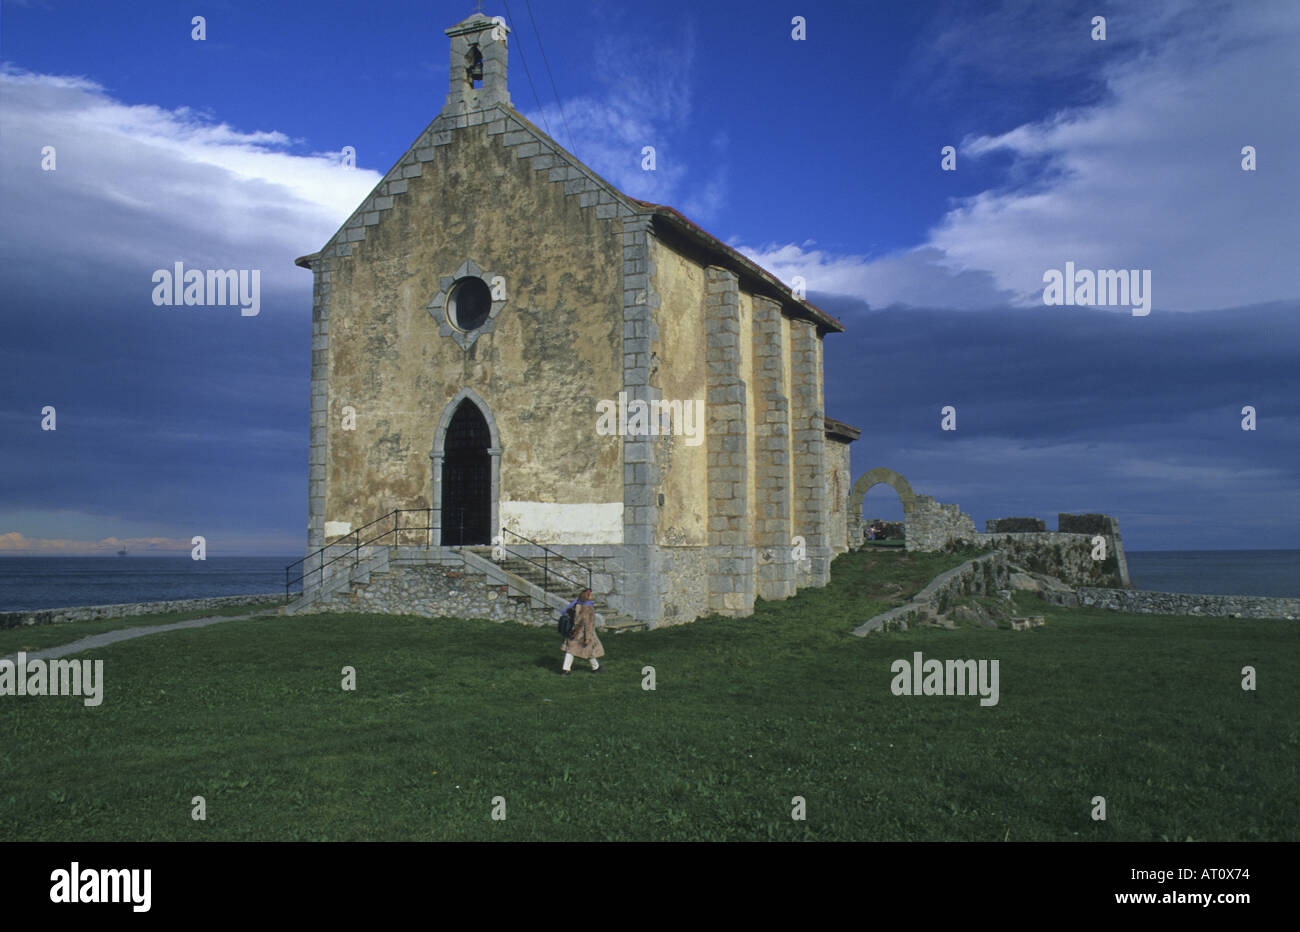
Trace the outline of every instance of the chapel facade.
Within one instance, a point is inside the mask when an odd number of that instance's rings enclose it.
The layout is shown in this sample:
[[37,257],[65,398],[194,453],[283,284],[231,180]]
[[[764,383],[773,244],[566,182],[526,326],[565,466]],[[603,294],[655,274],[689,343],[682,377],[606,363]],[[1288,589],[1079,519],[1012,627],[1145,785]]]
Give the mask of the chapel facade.
[[429,509],[429,552],[444,562],[448,549],[488,545],[504,537],[541,544],[590,567],[597,599],[616,613],[653,625],[687,621],[712,612],[741,616],[752,612],[755,598],[780,599],[828,581],[830,560],[848,547],[849,445],[859,433],[824,414],[823,337],[843,330],[842,324],[669,207],[632,199],[602,179],[513,109],[507,86],[508,27],[481,13],[449,28],[451,85],[442,111],[321,251],[296,260],[314,276],[308,538],[309,554],[395,509]]

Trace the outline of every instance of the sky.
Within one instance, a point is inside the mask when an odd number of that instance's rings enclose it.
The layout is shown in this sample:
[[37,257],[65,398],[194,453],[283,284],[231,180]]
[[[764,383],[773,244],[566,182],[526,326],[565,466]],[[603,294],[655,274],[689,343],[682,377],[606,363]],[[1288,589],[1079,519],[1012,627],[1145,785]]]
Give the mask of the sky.
[[[516,108],[627,195],[668,204],[783,279],[804,278],[810,300],[846,325],[825,340],[827,414],[863,429],[851,452],[854,477],[881,465],[903,473],[917,492],[960,505],[982,530],[986,518],[1097,511],[1117,516],[1128,550],[1294,548],[1300,509],[1300,94],[1300,5],[1289,0],[1088,2],[608,2],[489,0],[483,10],[510,23],[510,91]],[[0,554],[186,553],[201,534],[209,555],[301,555],[306,542],[311,276],[292,261],[321,247],[442,108],[448,81],[446,28],[473,12],[474,2],[76,2],[8,0],[0,9],[0,500]],[[174,266],[260,270],[260,308],[155,306],[153,272]],[[1045,303],[1045,274],[1070,268],[1150,273],[1148,314],[1127,306]],[[882,485],[867,494],[866,517],[901,518],[897,495]],[[644,146],[655,147],[656,171],[642,170]],[[1255,430],[1243,430],[1243,407],[1254,408]]]

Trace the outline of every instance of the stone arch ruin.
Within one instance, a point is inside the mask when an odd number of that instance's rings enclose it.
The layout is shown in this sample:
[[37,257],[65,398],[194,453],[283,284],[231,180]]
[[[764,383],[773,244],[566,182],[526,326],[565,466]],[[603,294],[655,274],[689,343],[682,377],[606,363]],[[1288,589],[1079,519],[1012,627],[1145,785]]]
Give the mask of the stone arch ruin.
[[937,503],[932,497],[916,494],[907,480],[898,472],[885,468],[876,468],[860,476],[853,484],[848,507],[848,531],[850,546],[858,546],[862,541],[862,507],[867,491],[878,484],[888,484],[898,493],[903,506],[906,550],[937,551],[950,542],[976,540],[977,535],[973,521],[954,504]]
[[877,468],[869,471],[858,478],[852,486],[848,504],[848,537],[851,548],[861,544],[863,538],[862,509],[866,493],[873,487],[879,484],[887,484],[897,492],[903,505],[905,527],[910,517],[916,496],[909,483],[902,475],[893,470],[885,468]]
[[903,503],[905,513],[911,508],[916,496],[909,483],[901,474],[886,468],[876,468],[860,476],[853,484],[850,500],[850,509],[860,511],[868,490],[878,484],[888,484],[898,493]]

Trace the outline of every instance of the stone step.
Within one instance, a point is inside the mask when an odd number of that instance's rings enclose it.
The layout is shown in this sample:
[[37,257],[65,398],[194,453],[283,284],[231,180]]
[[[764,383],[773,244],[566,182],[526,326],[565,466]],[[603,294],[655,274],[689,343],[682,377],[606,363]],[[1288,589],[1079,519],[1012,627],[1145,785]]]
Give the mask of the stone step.
[[[561,596],[567,600],[576,595],[575,588],[569,581],[545,574],[541,568],[529,562],[520,560],[505,560],[498,564],[503,570],[528,581],[550,593]],[[593,601],[597,612],[607,615],[607,605],[593,593]]]
[[602,630],[618,634],[634,631],[648,630],[648,626],[646,623],[624,615],[607,616]]

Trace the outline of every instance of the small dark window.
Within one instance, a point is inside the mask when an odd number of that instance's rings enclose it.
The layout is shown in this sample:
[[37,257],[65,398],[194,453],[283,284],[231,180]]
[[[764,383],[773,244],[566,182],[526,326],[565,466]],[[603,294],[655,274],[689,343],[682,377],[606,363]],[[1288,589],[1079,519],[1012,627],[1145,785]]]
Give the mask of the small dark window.
[[481,87],[483,80],[483,61],[481,52],[477,46],[472,46],[466,57],[466,74],[467,82],[471,88]]
[[491,311],[492,295],[487,285],[481,278],[470,276],[457,280],[453,285],[448,298],[448,313],[450,322],[462,331],[472,331],[486,323]]

